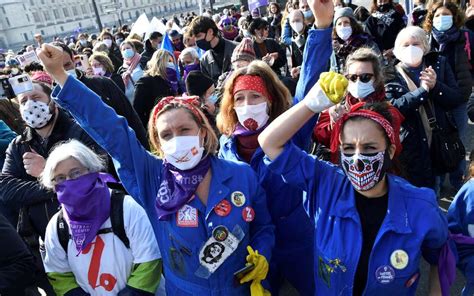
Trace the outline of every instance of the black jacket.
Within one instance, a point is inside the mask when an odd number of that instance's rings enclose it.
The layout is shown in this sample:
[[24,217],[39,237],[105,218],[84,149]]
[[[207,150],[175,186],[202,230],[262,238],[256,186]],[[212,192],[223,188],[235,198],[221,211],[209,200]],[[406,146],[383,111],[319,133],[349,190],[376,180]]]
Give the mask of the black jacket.
[[125,93],[125,85],[121,75],[120,75],[116,73],[112,73],[110,77],[109,78],[118,86],[121,91]]
[[469,119],[474,122],[474,92],[470,97],[467,106],[467,110]]
[[105,153],[65,111],[58,109],[57,118],[53,129],[49,137],[46,142],[38,135],[34,129],[27,127],[22,135],[18,136],[12,141],[7,149],[5,162],[0,177],[0,207],[8,216],[9,221],[16,226],[20,208],[25,208],[35,232],[43,237],[49,220],[58,210],[59,204],[54,193],[41,185],[37,178],[29,175],[26,171],[23,164],[23,154],[34,150],[46,159],[49,154],[51,149],[58,143],[72,139],[76,139],[91,148],[98,153],[106,155]]
[[145,48],[143,52],[141,54],[140,64],[143,70],[144,68],[144,71],[147,67],[147,62],[151,59],[153,55],[156,50],[153,48],[149,39],[148,38],[145,42]]
[[453,73],[445,58],[437,53],[429,53],[424,58],[424,62],[427,67],[432,66],[437,75],[437,82],[434,88],[428,93],[421,87],[411,93],[408,88],[407,83],[399,73],[395,70],[395,77],[385,85],[387,98],[403,115],[405,119],[402,125],[402,129],[401,133],[403,149],[400,156],[400,160],[406,171],[408,180],[416,186],[421,186],[434,188],[434,179],[435,175],[432,169],[430,152],[424,128],[419,111],[419,108],[428,100],[432,101],[437,122],[440,127],[449,130],[454,128],[453,122],[448,115],[448,111],[462,104],[464,100],[461,96]]
[[395,40],[399,32],[405,27],[405,23],[402,15],[397,12],[393,7],[388,12],[382,13],[378,12],[378,11],[370,15],[366,22],[366,26],[371,35],[373,36],[381,52],[393,48]]
[[88,77],[79,71],[76,71],[78,75],[78,79],[102,98],[102,101],[115,110],[116,113],[126,118],[129,125],[135,132],[140,143],[148,150],[149,146],[146,131],[142,125],[138,116],[126,96],[113,81],[105,77]]
[[123,63],[123,59],[121,54],[120,49],[114,42],[109,50],[108,56],[111,60],[113,64],[114,68],[114,73],[116,73]]
[[35,260],[25,244],[19,236],[16,231],[4,216],[0,215],[0,239],[1,243],[0,252],[0,294],[7,296],[20,296],[25,295],[24,288],[34,283],[33,282],[35,273]]
[[145,75],[137,81],[136,86],[133,106],[137,113],[145,129],[147,126],[151,110],[159,100],[164,97],[169,96],[175,96],[169,84],[162,77],[158,76],[151,76]]
[[[447,61],[452,69],[461,92],[461,95],[465,102],[469,99],[472,91],[472,80],[471,71],[473,64],[472,58],[469,62],[467,54],[465,50],[466,40],[464,30],[461,30],[461,33],[458,39],[455,41],[447,44],[444,49],[440,54],[446,57]],[[437,50],[439,46],[434,38],[430,34],[430,41],[432,50]],[[471,43],[471,49],[474,44]]]
[[[273,39],[268,38],[264,40],[264,41],[267,51],[267,53],[273,53],[277,52],[278,53],[278,57],[274,62],[274,63],[271,67],[277,75],[281,74],[280,68],[286,65],[287,61],[286,56],[286,52],[285,48],[281,46],[278,42]],[[256,41],[253,41],[253,46],[257,59],[261,59],[264,55],[261,53]]]

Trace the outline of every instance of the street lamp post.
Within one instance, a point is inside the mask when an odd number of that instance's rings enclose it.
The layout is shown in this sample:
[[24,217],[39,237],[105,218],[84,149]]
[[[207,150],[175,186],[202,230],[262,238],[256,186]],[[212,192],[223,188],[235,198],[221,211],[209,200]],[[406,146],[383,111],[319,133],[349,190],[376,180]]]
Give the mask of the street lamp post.
[[95,0],[92,0],[92,2],[96,18],[97,24],[99,28],[100,33],[103,29],[102,23],[101,22],[99,13],[96,2]]

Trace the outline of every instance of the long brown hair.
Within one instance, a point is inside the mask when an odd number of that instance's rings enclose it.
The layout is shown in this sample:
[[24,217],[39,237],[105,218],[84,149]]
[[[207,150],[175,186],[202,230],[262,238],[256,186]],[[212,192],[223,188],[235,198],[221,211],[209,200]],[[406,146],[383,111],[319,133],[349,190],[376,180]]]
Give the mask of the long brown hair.
[[262,78],[267,89],[268,94],[272,99],[269,103],[270,110],[269,115],[269,123],[288,109],[291,104],[291,95],[289,91],[269,66],[263,61],[257,60],[252,62],[246,67],[236,70],[228,80],[225,85],[223,98],[221,104],[220,111],[216,119],[217,127],[221,133],[229,136],[233,133],[238,122],[238,118],[234,109],[234,98],[233,94],[234,84],[236,80],[239,76],[246,75],[258,76]]

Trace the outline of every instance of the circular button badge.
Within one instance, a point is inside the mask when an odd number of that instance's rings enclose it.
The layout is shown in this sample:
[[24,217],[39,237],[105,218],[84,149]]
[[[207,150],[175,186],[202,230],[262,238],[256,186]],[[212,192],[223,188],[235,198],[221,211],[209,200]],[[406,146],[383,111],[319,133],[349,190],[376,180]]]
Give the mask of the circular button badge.
[[223,217],[228,216],[231,210],[231,206],[230,202],[226,200],[223,200],[217,204],[214,208],[215,213],[220,216]]
[[254,220],[255,216],[255,212],[253,208],[249,206],[246,206],[242,211],[242,216],[244,220],[244,221],[248,222],[252,222]]
[[375,275],[378,282],[382,284],[388,284],[394,281],[395,277],[395,270],[391,267],[387,265],[385,265],[377,268]]
[[231,194],[231,200],[234,205],[234,206],[238,207],[242,207],[245,203],[246,202],[246,198],[244,194],[243,193],[239,191],[236,191]]
[[400,270],[403,269],[407,267],[409,261],[409,257],[406,251],[400,249],[398,250],[393,251],[390,257],[390,261],[393,267]]
[[224,226],[221,225],[217,227],[213,230],[213,236],[215,240],[221,242],[226,240],[228,236],[228,229]]

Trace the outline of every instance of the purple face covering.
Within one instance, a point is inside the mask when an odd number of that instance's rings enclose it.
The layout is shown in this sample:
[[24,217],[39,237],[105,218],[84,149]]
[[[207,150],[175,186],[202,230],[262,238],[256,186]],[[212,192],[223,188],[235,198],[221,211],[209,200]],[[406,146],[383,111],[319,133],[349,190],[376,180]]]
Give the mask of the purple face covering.
[[198,70],[199,72],[200,68],[200,64],[198,63],[194,64],[192,64],[185,66],[183,74],[183,80],[185,81],[189,73],[189,72]]
[[163,179],[157,194],[155,205],[159,220],[165,220],[170,215],[176,212],[186,203],[192,198],[199,184],[204,178],[210,167],[211,162],[209,157],[202,159],[196,167],[188,170],[180,170],[165,161],[164,168]]
[[167,81],[174,93],[177,94],[178,92],[178,84],[177,73],[175,69],[168,68],[167,67],[166,72]]
[[57,194],[58,200],[62,205],[64,209],[64,216],[71,230],[73,240],[79,254],[95,237],[102,224],[106,221],[110,214],[110,206],[111,202],[109,189],[106,182],[117,182],[111,175],[97,172],[84,175],[74,180],[68,180],[55,186]]
[[266,124],[259,129],[253,131],[245,128],[239,123],[237,123],[236,127],[233,133],[234,136],[249,136],[261,133],[266,127],[269,124]]

